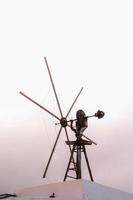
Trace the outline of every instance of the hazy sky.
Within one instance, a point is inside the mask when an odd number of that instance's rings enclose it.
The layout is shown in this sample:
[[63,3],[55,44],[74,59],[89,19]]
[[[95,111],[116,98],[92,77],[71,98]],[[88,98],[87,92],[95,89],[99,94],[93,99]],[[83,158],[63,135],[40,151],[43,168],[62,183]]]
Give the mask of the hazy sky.
[[[68,147],[63,143],[66,139],[63,131],[51,163],[46,179],[41,179],[56,136],[60,127],[54,125],[57,121],[18,93],[22,91],[57,115],[59,117],[59,113],[56,103],[43,57],[46,56],[51,70],[64,115],[65,115],[77,94],[83,85],[84,89],[70,115],[70,118],[75,118],[76,109],[83,109],[87,115],[92,115],[99,109],[103,110],[106,114],[104,118],[99,120],[95,118],[89,120],[89,126],[85,133],[89,137],[98,143],[98,147],[93,145],[87,148],[88,155],[95,181],[102,184],[113,187],[133,193],[133,94],[132,90],[133,82],[132,74],[133,62],[133,4],[132,0],[93,0],[89,1],[85,0],[54,0],[22,0],[0,0],[0,65],[1,69],[0,78],[0,173],[0,192],[5,192],[14,191],[19,188],[45,183],[49,183],[63,180],[69,155]],[[83,178],[89,179],[88,173],[84,164]],[[68,129],[70,138],[73,135],[72,131]]]

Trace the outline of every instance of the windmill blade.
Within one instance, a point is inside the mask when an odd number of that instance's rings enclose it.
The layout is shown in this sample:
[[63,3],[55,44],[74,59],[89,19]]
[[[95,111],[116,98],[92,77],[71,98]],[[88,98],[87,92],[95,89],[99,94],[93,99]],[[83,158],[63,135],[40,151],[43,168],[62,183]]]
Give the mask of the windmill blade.
[[[67,141],[70,141],[68,136],[67,129],[65,126],[65,131],[67,139]],[[75,160],[73,155],[72,158],[72,159],[74,167],[75,167]],[[70,152],[72,155],[72,151],[70,143],[69,145],[68,143]]]
[[[64,128],[65,130],[67,141],[69,141],[69,137],[67,132],[67,128],[66,127]],[[70,153],[71,151],[71,146],[69,145]]]
[[60,135],[62,130],[62,127],[61,127],[57,136],[52,150],[47,164],[43,175],[43,178],[47,177],[46,176],[47,171],[52,158],[54,151],[58,141]]
[[57,116],[48,110],[38,103],[32,99],[22,92],[20,90],[20,94],[25,97],[32,102],[38,106],[42,109],[44,110],[51,115],[57,119],[60,120]]
[[57,94],[54,83],[52,77],[49,66],[48,67],[48,63],[46,57],[44,57],[44,58],[47,68],[51,82],[52,86],[55,96],[57,103],[60,113],[61,117],[63,117],[62,111],[61,108]]
[[66,118],[67,118],[71,111],[78,98],[81,93],[83,89],[83,87],[82,87],[75,99],[68,112],[66,116]]
[[[71,111],[78,98],[81,93],[83,89],[83,87],[82,87],[79,92],[71,106],[65,118],[63,119],[67,119],[67,118]],[[68,120],[65,122],[70,122],[72,120]],[[55,123],[55,125],[57,125],[61,123],[59,122],[60,123]],[[66,125],[70,127],[70,125],[68,124]],[[73,121],[74,121],[78,119],[74,119]]]

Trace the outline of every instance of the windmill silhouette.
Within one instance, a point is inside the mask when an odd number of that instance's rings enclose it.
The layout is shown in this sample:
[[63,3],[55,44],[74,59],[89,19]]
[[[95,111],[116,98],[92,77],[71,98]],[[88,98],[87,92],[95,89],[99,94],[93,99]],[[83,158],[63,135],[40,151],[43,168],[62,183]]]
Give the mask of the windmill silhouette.
[[[72,124],[75,120],[78,125],[78,121],[81,124],[79,120],[77,118],[72,120],[68,120],[68,117],[74,106],[83,89],[83,86],[80,90],[73,102],[66,115],[63,115],[63,114],[59,100],[53,80],[48,63],[46,57],[44,57],[44,58],[48,72],[50,79],[52,87],[59,111],[60,115],[60,117],[59,117],[50,111],[46,108],[35,101],[24,93],[20,91],[21,96],[22,95],[36,105],[48,113],[59,121],[60,122],[56,124],[60,124],[60,128],[58,133],[54,144],[50,155],[44,172],[43,177],[44,178],[45,178],[55,149],[61,133],[63,129],[64,129],[66,137],[66,143],[69,147],[70,153],[70,157],[66,171],[64,178],[64,181],[68,178],[80,179],[82,177],[81,174],[81,153],[83,152],[84,154],[88,169],[91,181],[93,181],[94,180],[92,174],[87,156],[85,145],[89,145],[93,144],[97,145],[96,143],[89,138],[84,135],[83,132],[84,131],[77,131],[76,135],[76,140],[74,141],[70,141],[69,138],[68,134],[67,127],[71,128],[72,131],[76,132],[72,126]],[[83,116],[82,119],[83,122],[87,121],[88,118],[93,117],[98,117],[99,119],[103,117],[105,113],[99,110],[93,115],[91,116]],[[70,176],[68,172],[72,170],[75,171],[76,177]],[[86,138],[86,140],[82,139],[82,137]],[[76,158],[75,159],[74,153],[76,154]],[[85,127],[81,127],[82,129]],[[73,165],[72,167],[70,166]],[[70,125],[69,123],[70,121]],[[79,137],[80,135],[80,139]]]

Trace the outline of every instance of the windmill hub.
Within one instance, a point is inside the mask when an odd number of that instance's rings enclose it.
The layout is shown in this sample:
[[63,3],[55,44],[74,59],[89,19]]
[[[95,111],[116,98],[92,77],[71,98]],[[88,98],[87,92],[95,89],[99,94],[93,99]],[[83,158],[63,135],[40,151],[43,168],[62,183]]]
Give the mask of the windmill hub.
[[67,125],[67,121],[65,117],[62,117],[60,120],[60,124],[63,125],[61,126],[65,128]]

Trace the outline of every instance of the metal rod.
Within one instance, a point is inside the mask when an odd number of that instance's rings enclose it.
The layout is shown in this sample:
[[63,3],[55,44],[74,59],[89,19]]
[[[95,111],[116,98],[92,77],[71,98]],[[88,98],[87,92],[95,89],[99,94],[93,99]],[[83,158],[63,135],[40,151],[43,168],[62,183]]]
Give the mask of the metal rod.
[[[67,141],[69,141],[69,138],[66,127],[64,128],[65,130]],[[71,146],[69,145],[70,153],[71,151]]]
[[87,156],[86,149],[84,145],[81,146],[83,146],[83,150],[85,157],[87,165],[89,172],[92,183],[94,181],[91,170],[89,162]]
[[[95,115],[90,115],[92,116],[87,116],[83,118],[88,118],[95,117]],[[77,119],[78,118],[74,119],[72,121],[76,121]],[[71,121],[71,120],[66,121],[69,122]]]
[[43,175],[43,178],[45,178],[49,165],[51,160],[56,146],[61,132],[62,131],[62,127],[61,127],[57,136],[52,150],[47,164]]
[[57,103],[60,113],[61,117],[63,117],[63,116],[60,104],[58,98],[57,94],[54,83],[52,77],[49,66],[48,67],[48,63],[46,57],[44,57],[44,58],[47,68],[51,82],[52,86],[55,96]]
[[[95,115],[91,115],[93,116],[87,116],[83,118],[88,118],[95,117]],[[76,121],[78,119],[76,118],[77,119],[67,120],[67,122],[73,121]],[[59,125],[61,123],[59,122],[60,123],[55,123],[55,125]],[[69,124],[68,126],[70,127]]]
[[81,175],[82,177],[81,172],[81,145],[77,145],[77,150],[76,155],[77,153],[76,157],[77,161],[76,162],[77,170],[76,171],[77,179],[81,179]]
[[83,89],[83,87],[82,87],[79,92],[75,99],[68,112],[66,116],[66,118],[67,118],[72,109],[78,98]]
[[38,106],[42,109],[44,110],[51,115],[57,119],[60,120],[57,116],[48,110],[38,103],[32,99],[22,92],[20,90],[20,94],[25,97],[32,102]]
[[77,179],[78,178],[68,175],[66,176],[69,178]]
[[[65,130],[67,141],[70,141],[69,138],[67,131],[67,128],[65,126]],[[75,167],[75,161],[73,156],[72,159],[74,167]],[[71,154],[72,152],[71,145],[69,145],[69,148]]]

